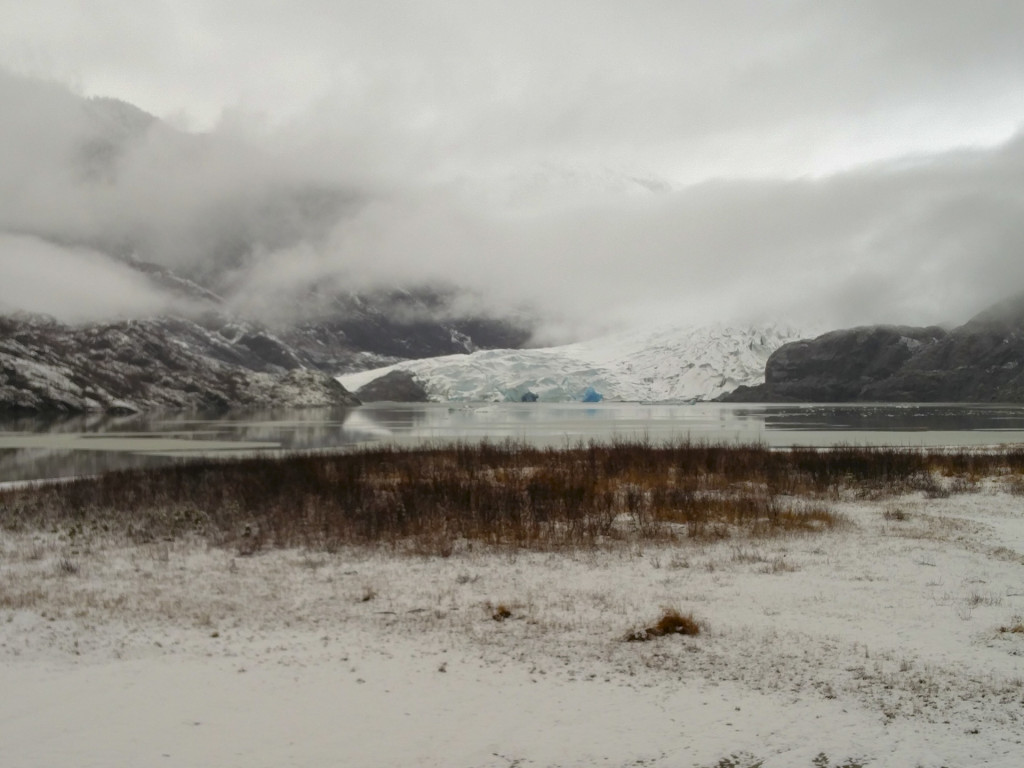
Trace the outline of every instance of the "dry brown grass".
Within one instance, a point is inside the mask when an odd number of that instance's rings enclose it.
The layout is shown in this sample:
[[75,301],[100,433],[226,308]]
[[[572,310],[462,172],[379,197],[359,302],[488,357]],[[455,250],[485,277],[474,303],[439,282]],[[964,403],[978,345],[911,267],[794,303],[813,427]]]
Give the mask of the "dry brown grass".
[[37,585],[30,585],[0,584],[0,608],[6,609],[17,610],[32,608],[40,604],[44,604],[48,597],[47,592]]
[[1024,634],[1024,618],[1018,615],[1014,615],[1009,624],[999,627],[998,632],[1008,634]]
[[831,501],[849,490],[880,497],[913,491],[953,493],[971,491],[979,477],[996,474],[1019,475],[1024,468],[1024,449],[992,454],[955,454],[864,448],[774,451],[762,446],[730,446],[688,442],[658,446],[645,443],[582,444],[563,450],[541,449],[514,442],[484,443],[413,449],[379,447],[350,453],[185,463],[160,468],[121,471],[40,488],[14,489],[0,493],[0,529],[49,531],[71,540],[101,532],[147,543],[199,535],[214,545],[235,547],[240,554],[253,554],[265,547],[299,546],[329,551],[345,545],[386,545],[417,553],[446,555],[467,544],[535,548],[590,547],[625,541],[759,537],[826,530],[842,522],[830,508]]
[[626,635],[625,640],[629,642],[645,642],[658,637],[673,635],[695,636],[700,634],[702,627],[701,623],[695,619],[692,613],[683,614],[678,609],[666,609],[664,613],[655,624],[646,628],[632,631]]
[[1015,474],[1006,479],[1006,485],[1012,495],[1024,496],[1024,475]]

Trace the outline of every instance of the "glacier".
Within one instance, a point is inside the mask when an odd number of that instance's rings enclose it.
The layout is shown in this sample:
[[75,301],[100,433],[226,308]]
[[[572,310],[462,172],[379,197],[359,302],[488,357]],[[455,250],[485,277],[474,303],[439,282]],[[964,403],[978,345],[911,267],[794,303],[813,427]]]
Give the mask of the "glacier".
[[764,382],[765,364],[769,355],[783,344],[813,335],[778,323],[753,326],[719,324],[699,326],[664,326],[654,329],[634,329],[571,344],[546,348],[490,350],[400,362],[385,367],[338,376],[338,380],[351,392],[394,370],[410,373],[433,401],[520,401],[525,393],[534,392],[542,402],[580,401],[590,386],[606,400],[636,402],[684,402],[710,400],[741,385],[755,385]]

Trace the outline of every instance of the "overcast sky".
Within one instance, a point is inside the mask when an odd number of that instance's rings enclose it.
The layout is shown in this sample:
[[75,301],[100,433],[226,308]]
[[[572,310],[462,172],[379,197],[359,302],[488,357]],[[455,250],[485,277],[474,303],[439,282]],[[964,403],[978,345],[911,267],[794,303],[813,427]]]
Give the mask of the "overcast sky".
[[[991,301],[1024,289],[1024,139],[1024,2],[937,3],[924,0],[793,1],[667,0],[628,3],[597,0],[376,2],[233,0],[0,1],[0,96],[19,111],[0,118],[1,269],[26,281],[31,267],[8,268],[26,251],[25,236],[73,243],[128,240],[150,250],[139,255],[173,265],[213,258],[217,212],[248,221],[244,202],[257,190],[313,184],[340,192],[333,218],[279,237],[263,235],[233,283],[238,307],[260,307],[315,278],[356,286],[448,277],[476,289],[492,307],[539,306],[568,329],[651,317],[722,320],[757,314],[797,322],[959,322]],[[27,97],[25,81],[14,75],[61,83],[80,96],[115,96],[156,115],[179,130],[210,135],[201,153],[153,140],[120,161],[116,178],[86,188],[58,168],[75,135],[60,98]],[[36,293],[16,291],[13,276],[0,291],[0,308]],[[117,312],[138,312],[137,302],[113,302]]]

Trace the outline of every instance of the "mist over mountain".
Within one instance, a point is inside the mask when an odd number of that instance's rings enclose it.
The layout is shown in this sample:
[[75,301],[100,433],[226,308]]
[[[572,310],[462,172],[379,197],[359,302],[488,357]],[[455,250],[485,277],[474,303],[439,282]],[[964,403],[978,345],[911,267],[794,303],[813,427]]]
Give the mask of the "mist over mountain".
[[[118,272],[118,263],[127,260],[154,263],[192,280],[230,301],[265,256],[320,239],[357,203],[358,193],[293,171],[282,161],[230,137],[180,132],[129,104],[110,98],[83,99],[58,86],[0,72],[0,96],[8,105],[0,124],[7,154],[0,180],[0,193],[5,204],[0,212],[0,227],[5,237],[3,252],[8,263],[18,258],[17,251],[30,251],[21,261],[33,261],[31,249],[45,245],[88,254],[94,271]],[[104,290],[102,275],[88,286],[93,292]],[[111,295],[112,311],[121,310]],[[300,276],[312,282],[318,275]]]
[[766,321],[831,327],[872,322],[920,324],[963,320],[1024,283],[1024,260],[1011,257],[1024,235],[1024,210],[1015,190],[1024,179],[1024,138],[882,160],[815,176],[710,177],[683,182],[644,168],[588,160],[577,154],[473,158],[476,145],[448,146],[446,156],[432,144],[386,145],[384,130],[374,153],[356,131],[361,115],[331,142],[326,125],[299,119],[264,128],[245,115],[226,112],[214,129],[200,133],[184,131],[117,98],[83,98],[62,85],[0,70],[0,248],[0,311],[45,312],[68,322],[196,311],[195,303],[132,264],[153,264],[217,296],[222,311],[282,330],[299,322],[336,318],[346,298],[438,290],[444,304],[412,301],[402,313],[427,312],[430,320],[514,318],[534,344],[571,342],[639,325]]
[[327,367],[351,365],[354,353],[366,352],[386,358],[413,357],[473,350],[479,345],[516,346],[529,339],[530,327],[521,313],[514,324],[482,311],[485,304],[455,282],[425,284],[419,275],[392,274],[387,281],[375,280],[371,253],[348,264],[330,262],[327,243],[330,234],[374,194],[322,178],[233,136],[183,133],[128,103],[111,98],[83,99],[57,85],[0,72],[0,95],[11,107],[0,120],[8,162],[0,176],[0,264],[4,277],[0,292],[0,311],[40,312],[70,323],[171,314],[193,318],[214,312],[261,324],[311,347],[312,356]]

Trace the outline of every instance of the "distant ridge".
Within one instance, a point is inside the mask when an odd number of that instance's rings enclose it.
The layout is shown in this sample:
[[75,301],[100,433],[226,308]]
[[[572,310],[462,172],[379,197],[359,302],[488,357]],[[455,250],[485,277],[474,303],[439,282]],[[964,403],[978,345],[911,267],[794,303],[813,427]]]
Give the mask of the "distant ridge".
[[871,401],[918,402],[1024,402],[1024,293],[995,304],[950,332],[938,327],[867,326],[830,332],[813,339],[786,344],[771,355],[766,363],[764,384],[741,387],[719,399],[728,402],[858,402]]

